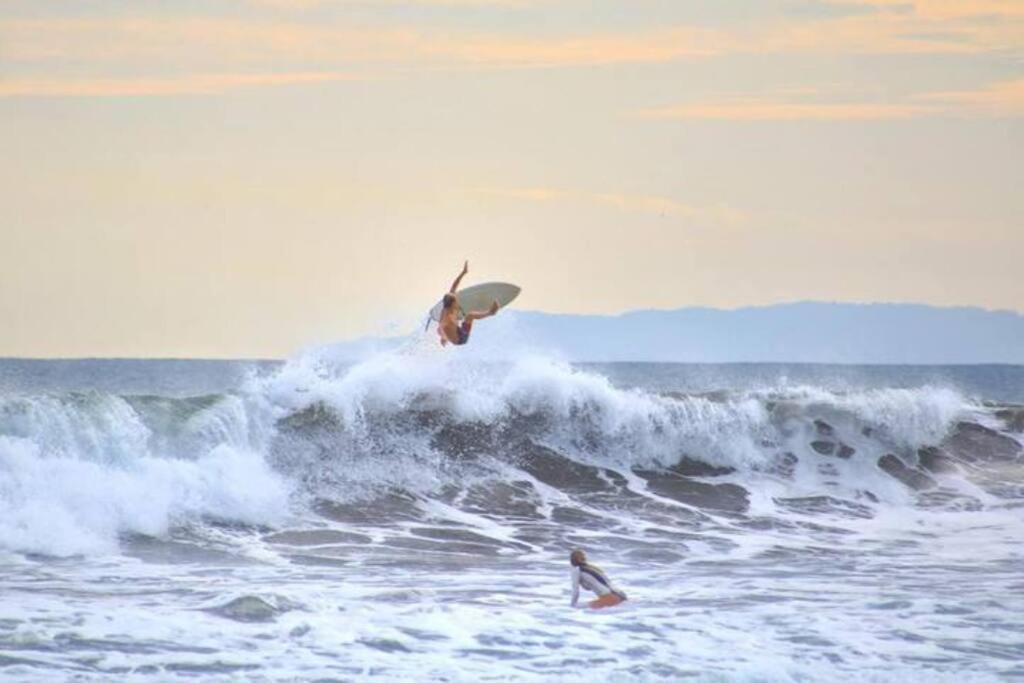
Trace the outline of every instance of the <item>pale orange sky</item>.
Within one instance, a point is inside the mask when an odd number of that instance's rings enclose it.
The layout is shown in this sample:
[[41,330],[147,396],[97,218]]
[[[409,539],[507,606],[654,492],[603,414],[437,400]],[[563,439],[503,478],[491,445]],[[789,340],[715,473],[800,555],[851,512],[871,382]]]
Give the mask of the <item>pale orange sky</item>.
[[659,0],[227,0],[215,3],[35,2],[0,3],[0,314],[5,322],[0,355],[280,357],[306,346],[363,335],[408,332],[469,257],[472,280],[508,279],[525,287],[518,307],[557,312],[612,313],[632,308],[755,305],[794,300],[909,301],[1024,310],[1024,171],[1024,0],[760,0],[682,3]]

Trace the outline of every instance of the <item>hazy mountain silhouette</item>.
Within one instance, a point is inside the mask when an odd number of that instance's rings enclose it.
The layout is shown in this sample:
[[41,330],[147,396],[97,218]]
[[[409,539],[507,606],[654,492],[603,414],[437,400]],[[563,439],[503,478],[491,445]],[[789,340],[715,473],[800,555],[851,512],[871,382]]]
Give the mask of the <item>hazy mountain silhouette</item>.
[[524,334],[541,345],[557,348],[574,360],[625,360],[702,362],[785,361],[836,363],[1024,363],[1024,315],[1007,311],[992,311],[966,307],[946,308],[912,304],[848,304],[806,302],[734,309],[688,308],[662,311],[642,310],[615,316],[557,315],[533,312],[514,313]]
[[[578,361],[781,362],[921,364],[990,363],[1024,364],[1024,315],[1009,311],[993,311],[969,307],[938,307],[915,304],[859,304],[804,302],[727,310],[698,307],[669,310],[638,310],[613,316],[557,314],[508,310],[492,321],[482,322],[478,336],[510,335],[532,347],[556,351],[568,359]],[[363,339],[339,345],[339,350],[351,350],[354,354],[396,341]]]

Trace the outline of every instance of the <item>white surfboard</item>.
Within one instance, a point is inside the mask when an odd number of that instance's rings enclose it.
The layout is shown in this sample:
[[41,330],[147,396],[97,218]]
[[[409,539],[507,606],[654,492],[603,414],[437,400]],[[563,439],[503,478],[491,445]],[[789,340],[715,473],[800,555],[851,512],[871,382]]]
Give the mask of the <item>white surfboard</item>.
[[[457,291],[459,306],[458,318],[465,318],[466,313],[477,311],[487,311],[496,299],[503,308],[515,299],[521,291],[520,287],[509,283],[491,282],[471,286]],[[430,311],[430,319],[439,322],[444,300],[437,303]]]

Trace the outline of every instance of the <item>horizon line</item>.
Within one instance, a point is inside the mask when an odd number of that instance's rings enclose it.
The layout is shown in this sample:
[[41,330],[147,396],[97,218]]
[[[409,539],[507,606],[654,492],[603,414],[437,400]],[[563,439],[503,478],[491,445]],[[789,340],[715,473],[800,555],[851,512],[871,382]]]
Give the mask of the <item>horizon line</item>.
[[[815,366],[947,368],[958,367],[1024,367],[1024,363],[986,361],[968,362],[925,363],[892,362],[808,361],[752,360],[714,361],[636,360],[568,360],[569,365],[681,365],[704,366],[742,365]],[[289,362],[290,358],[201,357],[88,356],[76,357],[65,356],[54,357],[0,356],[0,363],[12,361],[37,363],[60,362],[176,362],[247,363],[268,363],[281,364]],[[353,359],[345,362],[358,363],[358,360]],[[499,360],[494,362],[511,362],[504,360]]]

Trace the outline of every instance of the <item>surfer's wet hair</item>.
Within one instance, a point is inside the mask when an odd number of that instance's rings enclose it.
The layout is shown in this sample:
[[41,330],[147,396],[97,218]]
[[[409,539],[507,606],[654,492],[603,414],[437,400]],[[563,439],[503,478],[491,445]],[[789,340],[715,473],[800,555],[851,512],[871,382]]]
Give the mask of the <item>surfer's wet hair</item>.
[[587,563],[587,558],[585,552],[581,549],[576,548],[572,551],[570,555],[570,562],[572,566],[579,566],[583,565]]
[[443,300],[443,308],[447,309],[452,307],[456,301],[456,297],[453,294],[449,293],[444,295]]

